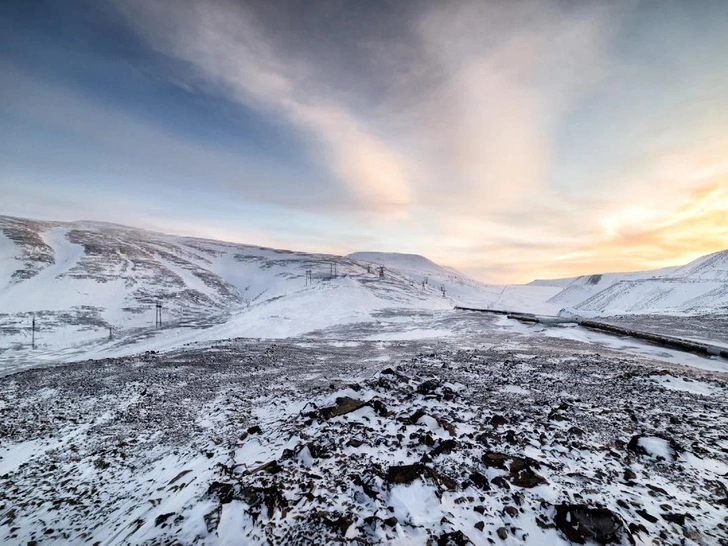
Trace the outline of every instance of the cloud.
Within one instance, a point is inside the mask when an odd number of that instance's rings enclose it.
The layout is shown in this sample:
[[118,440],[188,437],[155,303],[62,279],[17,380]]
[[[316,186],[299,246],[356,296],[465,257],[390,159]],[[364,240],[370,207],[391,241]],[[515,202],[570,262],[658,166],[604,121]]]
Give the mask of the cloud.
[[[725,133],[716,112],[718,89],[697,81],[692,88],[663,89],[658,83],[686,72],[698,78],[701,68],[687,65],[690,53],[652,69],[655,36],[691,50],[680,38],[681,19],[675,19],[675,35],[665,39],[654,27],[636,5],[595,2],[486,1],[394,3],[372,9],[361,5],[177,0],[116,0],[117,14],[157,52],[172,58],[167,76],[189,94],[197,92],[224,98],[224,106],[256,111],[270,123],[301,138],[319,171],[296,174],[296,165],[283,166],[209,142],[194,141],[64,93],[7,93],[27,116],[61,128],[109,151],[99,162],[121,174],[162,173],[168,186],[209,178],[213,194],[237,195],[249,203],[274,204],[288,211],[316,211],[311,230],[331,240],[315,243],[339,248],[359,244],[425,254],[489,280],[511,281],[598,271],[661,266],[727,245],[718,219],[725,210],[721,185],[727,169],[728,146],[716,137]],[[664,108],[698,96],[672,118]],[[305,224],[285,223],[296,242]],[[255,228],[268,227],[260,214]]]
[[424,63],[439,75],[427,94],[409,109],[408,115],[414,120],[415,136],[424,157],[437,158],[432,164],[431,188],[439,203],[444,198],[456,205],[461,192],[468,201],[467,211],[472,214],[519,209],[535,193],[548,193],[547,181],[553,158],[552,149],[558,122],[564,110],[596,84],[601,76],[605,59],[603,53],[610,14],[601,9],[565,10],[556,4],[472,2],[459,4],[457,10],[444,3],[426,13],[417,25]]
[[242,104],[267,111],[313,136],[315,155],[360,199],[374,211],[404,213],[413,198],[406,163],[395,150],[385,144],[363,118],[355,116],[346,106],[332,101],[325,83],[317,81],[313,68],[282,52],[277,51],[274,43],[260,30],[253,13],[242,6],[226,2],[199,3],[195,2],[124,2],[122,6],[130,20],[154,46],[191,64],[202,77]]

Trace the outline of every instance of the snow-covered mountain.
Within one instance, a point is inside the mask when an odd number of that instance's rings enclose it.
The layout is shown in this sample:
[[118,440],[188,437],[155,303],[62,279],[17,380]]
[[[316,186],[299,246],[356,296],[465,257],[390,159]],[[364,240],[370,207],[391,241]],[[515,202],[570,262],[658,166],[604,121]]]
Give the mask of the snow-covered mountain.
[[[0,348],[27,345],[28,326],[35,317],[41,345],[79,344],[109,339],[109,327],[113,337],[120,338],[154,328],[157,301],[162,304],[163,323],[170,328],[188,326],[207,329],[207,338],[244,337],[286,337],[349,322],[372,320],[372,315],[389,308],[450,309],[462,299],[472,301],[490,295],[487,287],[449,268],[442,267],[420,256],[408,256],[403,260],[395,255],[373,261],[385,265],[383,278],[376,267],[356,254],[350,257],[298,252],[156,233],[118,225],[96,222],[47,222],[0,216]],[[423,284],[425,275],[432,280]]]
[[559,286],[563,289],[548,301],[569,308],[581,314],[611,315],[624,314],[683,314],[728,313],[728,249],[701,257],[686,265],[641,272],[595,274],[551,281],[538,280],[531,284],[538,286]]
[[400,253],[368,252],[355,252],[347,256],[348,258],[371,264],[375,267],[383,266],[387,270],[392,270],[402,272],[414,280],[426,289],[430,287],[435,290],[445,290],[445,294],[450,296],[462,303],[473,296],[473,290],[479,301],[483,299],[481,293],[484,285],[466,276],[453,268],[439,265],[420,255]]

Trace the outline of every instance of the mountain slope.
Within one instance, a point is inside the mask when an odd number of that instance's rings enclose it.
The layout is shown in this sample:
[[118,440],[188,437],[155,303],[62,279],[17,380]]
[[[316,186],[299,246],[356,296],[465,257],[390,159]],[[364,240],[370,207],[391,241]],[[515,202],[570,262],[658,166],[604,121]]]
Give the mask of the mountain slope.
[[457,302],[465,304],[470,302],[486,300],[498,291],[472,279],[452,268],[439,265],[420,255],[413,254],[374,252],[368,252],[350,253],[347,257],[365,263],[372,264],[376,268],[382,266],[387,270],[399,271],[412,279],[425,290],[431,290],[454,298]]
[[557,280],[564,288],[548,301],[584,314],[684,314],[723,313],[728,312],[728,251],[721,251],[697,259],[684,266],[629,273],[614,273],[576,277],[564,285],[565,278]]
[[[369,263],[350,257],[305,253],[156,233],[122,226],[97,222],[45,222],[0,216],[0,351],[25,348],[29,343],[29,326],[33,317],[40,330],[37,336],[40,348],[67,347],[108,342],[110,330],[117,343],[154,335],[155,304],[162,303],[164,326],[170,328],[189,326],[206,330],[205,337],[286,337],[346,322],[371,320],[376,311],[393,308],[448,309],[460,298],[477,299],[488,288],[448,268],[443,268],[422,257],[416,257],[417,264],[426,264],[437,283],[424,285],[422,271],[387,265],[383,279]],[[200,339],[201,333],[179,332],[180,339]]]

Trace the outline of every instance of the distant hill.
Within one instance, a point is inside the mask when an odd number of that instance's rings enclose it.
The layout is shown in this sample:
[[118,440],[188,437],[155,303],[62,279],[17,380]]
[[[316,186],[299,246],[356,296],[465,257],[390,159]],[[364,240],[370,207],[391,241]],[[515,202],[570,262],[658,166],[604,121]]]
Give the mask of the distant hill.
[[614,273],[587,275],[566,279],[533,281],[535,286],[560,286],[562,290],[547,301],[568,308],[578,313],[603,315],[632,314],[683,314],[728,313],[728,250],[714,253],[697,259],[687,265],[640,272]]
[[385,278],[380,278],[378,271],[360,258],[300,252],[157,233],[103,222],[52,222],[0,216],[0,354],[27,345],[29,324],[34,316],[40,329],[39,344],[50,348],[108,340],[109,328],[118,340],[154,329],[156,302],[162,302],[164,324],[169,327],[192,327],[208,329],[207,337],[285,337],[349,322],[368,321],[380,310],[396,308],[449,309],[462,298],[469,300],[478,299],[485,286],[449,268],[443,268],[422,257],[401,258],[391,254],[387,260],[374,260],[385,265]]

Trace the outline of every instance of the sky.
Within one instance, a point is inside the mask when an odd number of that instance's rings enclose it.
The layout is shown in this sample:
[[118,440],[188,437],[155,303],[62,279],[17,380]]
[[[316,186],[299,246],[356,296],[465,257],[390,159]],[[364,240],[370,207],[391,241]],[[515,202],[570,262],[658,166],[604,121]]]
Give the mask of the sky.
[[328,0],[312,1],[70,0],[3,0],[0,11],[0,214],[54,220],[101,220],[174,233],[316,252],[390,251],[421,254],[487,282],[512,283],[598,272],[642,270],[684,263],[728,245],[728,1],[528,1]]

